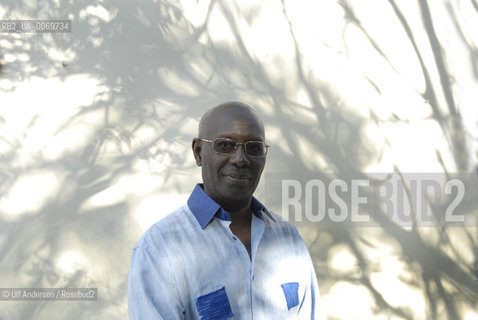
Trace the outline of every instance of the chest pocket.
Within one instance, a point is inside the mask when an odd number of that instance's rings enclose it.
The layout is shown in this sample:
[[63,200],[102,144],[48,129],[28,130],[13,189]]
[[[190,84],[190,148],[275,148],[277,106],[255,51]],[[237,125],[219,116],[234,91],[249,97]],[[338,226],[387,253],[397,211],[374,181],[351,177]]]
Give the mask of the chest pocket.
[[196,299],[196,307],[199,314],[201,320],[225,320],[233,318],[234,316],[232,312],[225,288],[223,287],[219,289],[206,294],[201,296]]
[[298,292],[299,286],[298,282],[288,282],[290,283],[285,283],[281,285],[282,288],[284,293],[287,304],[287,306],[288,310],[289,310],[299,304],[299,299]]

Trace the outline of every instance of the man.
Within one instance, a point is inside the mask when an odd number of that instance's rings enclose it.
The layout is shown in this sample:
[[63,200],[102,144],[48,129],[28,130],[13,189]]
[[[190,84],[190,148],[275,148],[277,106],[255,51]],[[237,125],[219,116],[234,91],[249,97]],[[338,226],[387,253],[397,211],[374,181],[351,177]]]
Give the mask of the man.
[[306,247],[296,229],[277,215],[271,213],[253,196],[265,164],[268,147],[266,143],[263,124],[255,112],[245,104],[237,102],[228,102],[209,110],[200,120],[198,138],[193,139],[192,148],[197,165],[202,168],[203,183],[196,186],[186,204],[151,227],[143,236],[133,250],[128,289],[129,319],[248,319],[322,319],[323,311],[319,304],[319,293],[314,269]]

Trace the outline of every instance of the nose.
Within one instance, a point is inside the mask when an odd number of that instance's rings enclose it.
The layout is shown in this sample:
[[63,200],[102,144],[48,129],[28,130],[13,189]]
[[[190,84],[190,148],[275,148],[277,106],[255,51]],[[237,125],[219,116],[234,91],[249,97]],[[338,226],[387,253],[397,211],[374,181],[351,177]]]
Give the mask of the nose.
[[243,144],[239,144],[234,152],[230,157],[230,161],[231,163],[237,165],[235,166],[242,167],[247,166],[251,163],[247,156],[245,152],[245,147]]

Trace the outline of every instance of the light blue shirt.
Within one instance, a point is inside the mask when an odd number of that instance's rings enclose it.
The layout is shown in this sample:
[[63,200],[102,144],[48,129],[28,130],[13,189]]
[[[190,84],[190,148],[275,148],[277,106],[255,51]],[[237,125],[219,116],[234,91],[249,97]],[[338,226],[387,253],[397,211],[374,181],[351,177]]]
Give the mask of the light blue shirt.
[[319,303],[319,293],[315,272],[307,249],[296,228],[277,215],[268,212],[260,202],[253,198],[252,203],[253,215],[251,225],[251,258],[242,242],[232,233],[229,227],[231,220],[229,214],[224,210],[197,185],[186,204],[152,226],[142,237],[133,249],[128,288],[128,304],[130,319],[150,320],[163,319],[167,320],[180,319],[247,319],[322,319],[324,313]]

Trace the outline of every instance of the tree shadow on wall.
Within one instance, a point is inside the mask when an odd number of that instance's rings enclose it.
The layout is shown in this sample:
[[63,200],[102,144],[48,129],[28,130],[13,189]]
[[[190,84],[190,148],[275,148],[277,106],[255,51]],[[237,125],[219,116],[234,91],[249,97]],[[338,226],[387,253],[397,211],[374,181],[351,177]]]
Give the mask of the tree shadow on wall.
[[[290,149],[274,147],[271,153],[289,168],[302,168],[302,173],[328,180],[332,179],[306,151],[326,160],[339,179],[351,172],[361,172],[373,155],[368,146],[374,142],[364,138],[363,130],[370,122],[346,108],[334,88],[315,78],[301,56],[301,45],[294,35],[293,23],[289,21],[295,52],[295,73],[292,78],[306,94],[311,105],[303,105],[290,98],[285,84],[290,82],[291,74],[281,74],[279,80],[273,80],[262,63],[250,54],[239,27],[238,18],[254,19],[256,14],[227,6],[221,1],[211,1],[203,25],[195,26],[188,21],[181,6],[175,2],[111,1],[101,3],[110,14],[102,14],[98,6],[83,2],[46,3],[34,5],[12,2],[5,4],[7,11],[20,11],[33,17],[58,18],[73,14],[73,32],[69,34],[18,35],[6,39],[10,47],[1,49],[15,57],[28,57],[4,64],[0,76],[11,80],[11,87],[3,90],[6,94],[15,90],[15,86],[34,77],[66,79],[75,74],[85,74],[99,81],[107,90],[106,98],[99,95],[60,125],[54,135],[61,135],[70,127],[82,122],[89,116],[103,120],[93,125],[87,143],[78,150],[67,152],[52,160],[39,152],[27,166],[14,165],[21,156],[22,141],[20,137],[1,137],[10,147],[1,154],[2,175],[0,191],[6,195],[20,178],[38,170],[66,173],[60,181],[59,192],[40,208],[14,220],[0,219],[0,230],[5,239],[0,246],[0,263],[4,285],[31,287],[99,287],[99,302],[87,305],[67,305],[60,302],[26,303],[9,314],[14,319],[46,319],[52,310],[64,317],[124,319],[125,315],[125,294],[131,247],[139,234],[126,196],[106,205],[88,206],[89,200],[112,187],[125,176],[135,172],[137,163],[161,163],[162,170],[149,172],[165,180],[164,186],[152,192],[166,192],[172,185],[176,192],[189,192],[193,185],[183,182],[195,168],[188,157],[191,134],[184,127],[187,119],[197,119],[207,109],[222,101],[253,96],[274,106],[274,113],[265,113],[264,122],[271,127],[288,128],[281,131],[281,142]],[[410,284],[427,296],[428,318],[438,317],[443,303],[450,319],[460,319],[459,303],[476,305],[478,291],[471,266],[458,260],[441,250],[441,244],[451,248],[458,246],[447,238],[447,229],[442,230],[441,242],[431,245],[417,229],[389,228],[382,226],[383,237],[401,251],[404,264],[417,263],[420,267],[414,274],[416,278]],[[404,319],[419,318],[408,308],[395,307],[370,280],[376,263],[366,255],[370,244],[359,229],[350,228],[327,230],[319,228],[306,230],[310,250],[317,268],[323,297],[334,282],[343,281],[365,287],[374,299],[377,314],[391,314]],[[388,1],[416,51],[426,82],[423,98],[429,101],[435,119],[449,138],[458,168],[462,168],[463,132],[449,87],[445,87],[448,112],[444,113],[439,108],[433,83],[404,15],[393,1]],[[347,246],[358,261],[359,275],[344,275],[326,267],[331,257],[330,249],[339,243]],[[232,32],[232,44],[217,43],[208,33],[209,18],[213,9],[222,12]],[[421,9],[430,41],[434,43],[434,56],[442,78],[447,78],[447,70],[440,54],[430,15],[425,2]],[[65,254],[79,254],[86,262],[60,269]],[[343,0],[342,4],[352,23],[361,24],[350,5]],[[466,230],[469,240],[468,246],[476,249],[476,238]],[[318,121],[312,123],[290,115],[300,114]],[[325,234],[333,240],[324,247],[320,242]],[[372,46],[386,59],[378,43]],[[67,53],[56,59],[53,50]],[[144,130],[155,133],[142,139]],[[46,105],[49,97],[37,103]],[[382,85],[373,82],[375,89]]]

